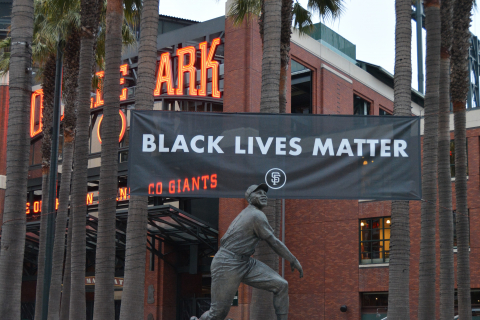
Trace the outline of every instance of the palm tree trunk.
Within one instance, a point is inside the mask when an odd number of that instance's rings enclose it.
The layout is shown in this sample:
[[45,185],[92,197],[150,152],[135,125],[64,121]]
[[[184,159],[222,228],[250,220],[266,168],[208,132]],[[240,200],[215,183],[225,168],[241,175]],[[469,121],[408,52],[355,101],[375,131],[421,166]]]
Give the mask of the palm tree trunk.
[[[409,223],[409,201],[392,201],[392,217],[390,245],[389,276],[388,317],[389,320],[404,320],[410,318],[409,299],[410,238]],[[410,107],[411,103],[411,0],[396,0],[395,55],[394,94],[394,115],[403,116],[407,116],[411,115]]]
[[439,108],[438,159],[438,185],[439,207],[439,228],[440,250],[440,320],[449,320],[454,318],[454,266],[453,245],[452,195],[451,186],[450,159],[449,155],[450,147],[450,127],[449,123],[450,115],[450,64],[452,37],[452,0],[441,0],[441,44]]
[[[124,283],[120,316],[120,320],[128,320],[143,317],[144,311],[144,292],[147,230],[147,197],[143,196],[131,196],[129,203],[129,211],[127,225],[126,254],[125,262]],[[140,27],[141,33],[140,37],[138,65],[138,83],[137,87],[135,108],[138,110],[152,110],[154,102],[155,73],[157,60],[157,37],[159,0],[144,0],[141,15]]]
[[[279,96],[280,88],[280,48],[282,17],[282,0],[264,0],[264,10],[262,15],[263,31],[263,39],[262,82],[260,111],[264,113],[278,113],[280,102]],[[273,297],[271,293],[256,289],[252,289],[252,302],[250,310],[250,318],[253,320],[266,320],[275,319],[275,316],[272,301]],[[268,265],[273,269],[278,271],[278,257],[263,243],[257,247],[255,257]],[[274,228],[278,224],[274,221],[280,216],[280,211],[279,200],[272,199],[264,210],[269,222]]]
[[39,248],[37,267],[37,278],[35,312],[35,319],[41,319],[43,307],[43,292],[45,259],[46,233],[49,196],[49,179],[51,151],[51,133],[50,131],[52,126],[55,83],[56,58],[55,54],[50,54],[45,63],[43,77],[43,94],[42,131],[43,133],[41,150],[42,154],[42,204],[40,220]]
[[281,43],[280,48],[281,52],[280,81],[279,108],[279,113],[285,113],[286,111],[287,100],[288,66],[290,58],[290,46],[292,19],[292,12],[293,0],[282,0],[282,6],[281,17],[282,21],[281,28]]
[[44,276],[45,260],[45,254],[46,246],[45,242],[46,238],[47,218],[46,214],[48,211],[48,195],[49,173],[49,167],[45,172],[43,167],[42,170],[42,194],[41,215],[39,215],[40,220],[39,241],[39,248],[37,262],[37,277],[36,288],[35,315],[35,319],[41,319],[42,315],[43,305],[42,301],[43,293]]
[[28,167],[30,140],[28,132],[29,116],[29,107],[31,88],[31,74],[30,70],[31,64],[31,47],[33,32],[33,0],[14,0],[12,10],[11,36],[12,40],[9,79],[9,109],[7,143],[7,176],[3,217],[0,262],[0,315],[7,315],[12,319],[20,319],[22,274],[25,242],[25,197],[27,190]]
[[71,218],[72,232],[71,255],[71,271],[70,310],[69,320],[84,320],[86,316],[85,289],[85,270],[86,256],[85,252],[86,244],[86,210],[85,201],[87,193],[87,174],[89,147],[88,144],[90,119],[89,114],[92,68],[94,60],[93,49],[98,23],[97,18],[97,0],[81,0],[81,20],[82,27],[77,99],[76,105],[77,115],[74,156],[75,164],[72,180],[72,203]]
[[427,201],[422,202],[421,219],[420,267],[419,276],[419,303],[418,316],[419,320],[429,320],[435,313],[436,292],[435,288],[436,266],[436,254],[435,249],[437,186],[437,162],[438,140],[438,116],[440,64],[441,31],[440,12],[440,5],[439,0],[429,0],[424,2],[425,6],[427,35],[426,68],[426,88],[424,114],[423,164],[422,177],[422,195]]
[[455,161],[455,179],[457,234],[457,275],[458,303],[459,319],[472,320],[471,306],[470,283],[469,238],[469,224],[467,194],[467,173],[466,134],[466,100],[469,86],[468,79],[468,55],[470,44],[470,34],[469,30],[471,13],[473,0],[457,0],[454,5],[453,20],[452,70],[451,77],[451,92],[453,105],[454,117]]
[[116,215],[116,199],[118,183],[118,142],[119,130],[118,113],[120,101],[120,75],[119,71],[121,60],[122,42],[121,31],[123,19],[123,2],[119,0],[109,0],[107,4],[106,27],[105,58],[106,66],[105,70],[103,119],[102,126],[102,139],[99,195],[99,208],[96,255],[95,278],[95,289],[94,320],[115,320],[114,299],[115,253]]
[[73,221],[70,219],[68,223],[68,228],[67,243],[65,261],[64,273],[62,290],[60,310],[60,320],[68,320],[69,318],[71,286],[71,253],[72,231],[71,225]]
[[[71,223],[68,229],[67,252],[65,259],[65,269],[63,265],[65,249],[65,231],[69,200],[71,181],[73,159],[74,141],[74,134],[76,118],[75,111],[76,90],[78,81],[80,38],[79,30],[74,28],[67,41],[65,49],[64,62],[64,88],[63,93],[65,104],[63,125],[64,129],[62,172],[59,196],[59,209],[57,215],[57,220],[56,231],[61,228],[61,232],[56,232],[54,248],[54,254],[52,268],[52,282],[50,291],[49,308],[49,318],[56,319],[60,314],[60,319],[64,320],[68,319],[68,315],[70,291],[71,253],[70,248],[72,235],[71,228]],[[63,289],[62,291],[62,271],[64,268]]]

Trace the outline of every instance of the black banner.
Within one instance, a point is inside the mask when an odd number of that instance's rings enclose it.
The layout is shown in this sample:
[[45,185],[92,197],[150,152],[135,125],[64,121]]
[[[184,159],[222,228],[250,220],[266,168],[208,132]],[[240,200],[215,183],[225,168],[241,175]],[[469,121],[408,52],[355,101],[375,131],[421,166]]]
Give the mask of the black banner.
[[153,195],[167,197],[243,197],[247,187],[253,184],[266,183],[269,187],[268,195],[272,198],[329,199],[417,200],[421,198],[420,134],[419,117],[321,115],[226,113],[202,113],[155,111],[132,111],[129,146],[129,186],[131,195]]

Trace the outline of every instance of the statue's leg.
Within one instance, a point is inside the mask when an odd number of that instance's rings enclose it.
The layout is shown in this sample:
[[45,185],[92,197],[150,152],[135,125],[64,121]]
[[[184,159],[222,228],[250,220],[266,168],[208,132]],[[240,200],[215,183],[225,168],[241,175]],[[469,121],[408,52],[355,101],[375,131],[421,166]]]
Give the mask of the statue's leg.
[[242,282],[255,288],[261,289],[272,292],[274,293],[273,302],[275,311],[278,320],[287,320],[288,318],[289,303],[288,290],[288,282],[284,279],[276,272],[265,264],[255,259],[250,259],[254,261],[250,270],[245,276]]
[[247,269],[247,262],[239,260],[234,260],[220,256],[215,258],[211,269],[212,276],[211,293],[211,308],[201,316],[199,320],[224,320],[230,309],[233,299],[241,281]]

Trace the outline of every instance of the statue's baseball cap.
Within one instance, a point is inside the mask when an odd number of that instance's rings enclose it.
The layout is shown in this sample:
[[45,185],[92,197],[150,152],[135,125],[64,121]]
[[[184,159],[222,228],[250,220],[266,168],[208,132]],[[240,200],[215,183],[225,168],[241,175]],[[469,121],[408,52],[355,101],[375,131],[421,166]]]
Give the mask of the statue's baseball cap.
[[258,185],[252,185],[249,187],[248,188],[245,193],[245,199],[249,200],[248,199],[251,193],[252,193],[260,189],[265,190],[263,191],[268,192],[268,186],[264,183],[262,183]]

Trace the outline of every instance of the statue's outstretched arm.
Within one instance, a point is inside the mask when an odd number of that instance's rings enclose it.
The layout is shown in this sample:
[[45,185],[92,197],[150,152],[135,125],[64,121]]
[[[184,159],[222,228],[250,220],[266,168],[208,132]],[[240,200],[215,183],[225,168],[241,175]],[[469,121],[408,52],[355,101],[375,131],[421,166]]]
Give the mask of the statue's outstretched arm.
[[303,270],[299,262],[296,258],[282,242],[272,234],[268,238],[264,239],[273,250],[281,257],[290,262],[291,268],[293,272],[295,268],[296,269],[300,272],[300,278],[304,277],[303,276]]

